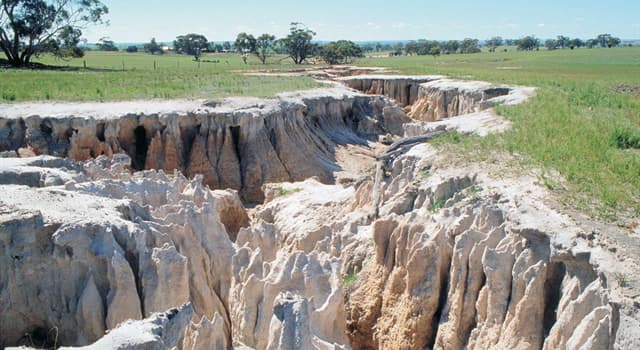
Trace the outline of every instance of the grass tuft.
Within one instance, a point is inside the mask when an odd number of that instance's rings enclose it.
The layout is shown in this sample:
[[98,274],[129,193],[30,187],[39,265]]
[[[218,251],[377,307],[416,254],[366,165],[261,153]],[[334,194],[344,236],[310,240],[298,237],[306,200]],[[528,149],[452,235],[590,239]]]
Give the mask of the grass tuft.
[[640,130],[636,129],[626,128],[617,128],[612,131],[610,139],[612,143],[619,149],[640,149]]
[[344,287],[348,287],[358,280],[358,274],[357,272],[353,272],[345,276],[343,281]]
[[280,186],[276,188],[277,194],[278,197],[287,196],[301,191],[302,189],[297,187],[295,188],[286,188],[282,186]]

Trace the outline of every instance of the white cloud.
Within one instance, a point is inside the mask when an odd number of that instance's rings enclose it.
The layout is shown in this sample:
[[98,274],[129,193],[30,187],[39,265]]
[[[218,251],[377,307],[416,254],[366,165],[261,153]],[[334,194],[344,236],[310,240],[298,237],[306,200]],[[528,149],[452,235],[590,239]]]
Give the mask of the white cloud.
[[545,23],[540,23],[539,22],[538,27],[542,27],[541,28],[545,26]]
[[396,29],[400,29],[407,28],[409,25],[407,23],[401,22],[396,23],[392,24],[392,28]]

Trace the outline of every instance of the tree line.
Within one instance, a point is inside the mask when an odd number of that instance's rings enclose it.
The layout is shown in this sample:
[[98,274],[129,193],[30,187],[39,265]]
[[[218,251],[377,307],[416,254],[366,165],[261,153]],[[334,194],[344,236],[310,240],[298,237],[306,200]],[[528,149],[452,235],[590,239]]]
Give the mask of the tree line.
[[[541,40],[533,36],[528,36],[518,39],[503,39],[499,36],[483,41],[472,39],[441,41],[421,39],[404,43],[386,44],[379,43],[359,45],[347,40],[339,40],[321,45],[313,40],[316,33],[303,24],[293,22],[288,35],[279,39],[268,33],[254,36],[248,33],[239,33],[234,42],[210,43],[204,35],[193,33],[178,36],[172,44],[176,53],[192,55],[197,61],[204,52],[235,52],[240,54],[246,64],[249,56],[254,55],[265,65],[274,54],[287,55],[296,64],[302,64],[319,58],[330,64],[348,63],[368,52],[388,52],[392,55],[430,55],[479,53],[483,45],[493,52],[503,46],[514,46],[523,51],[539,50],[542,45]],[[0,47],[10,65],[17,66],[30,64],[32,58],[47,53],[52,54],[59,58],[82,57],[85,49],[81,44],[82,28],[91,24],[102,23],[109,10],[100,0],[0,0]],[[592,39],[584,40],[559,35],[556,39],[545,40],[544,45],[548,50],[602,47],[617,47],[622,41],[610,34],[601,34]],[[126,52],[137,52],[141,50],[153,54],[163,54],[165,49],[154,39],[140,47],[128,46]],[[103,38],[96,44],[99,50],[118,51],[116,44],[108,38]]]
[[[287,55],[296,64],[307,63],[311,57],[319,57],[329,64],[342,64],[351,62],[353,58],[363,57],[363,49],[351,41],[341,40],[321,45],[313,41],[316,33],[301,23],[293,22],[290,27],[289,35],[279,39],[267,32],[257,36],[243,32],[238,34],[234,42],[215,43],[209,42],[204,35],[194,33],[178,36],[173,43],[174,53],[194,56],[194,60],[199,60],[202,54],[208,52],[219,52],[236,53],[240,55],[246,65],[249,56],[256,56],[262,64],[267,64],[269,58],[275,55]],[[153,54],[161,54],[165,53],[161,45],[154,38],[148,43],[141,46],[145,52]],[[131,52],[137,52],[139,47],[131,46],[125,50]],[[105,50],[104,41],[98,44],[98,49]],[[114,46],[112,42],[107,42],[109,51]]]

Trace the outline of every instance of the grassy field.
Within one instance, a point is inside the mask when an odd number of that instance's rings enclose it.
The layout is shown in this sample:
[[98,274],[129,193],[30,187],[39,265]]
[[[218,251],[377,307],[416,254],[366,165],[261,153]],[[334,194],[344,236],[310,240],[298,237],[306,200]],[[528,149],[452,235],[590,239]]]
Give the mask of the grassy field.
[[[464,79],[472,79],[540,87],[537,96],[527,104],[510,107],[500,106],[498,112],[513,121],[513,128],[504,135],[494,135],[483,139],[475,137],[455,138],[456,144],[450,146],[472,158],[487,159],[500,151],[522,155],[522,166],[535,163],[553,174],[556,169],[568,182],[568,188],[564,189],[550,176],[541,179],[548,187],[562,193],[570,205],[612,220],[621,215],[637,217],[640,213],[640,111],[640,48],[630,48],[569,50],[528,52],[505,52],[433,57],[402,57],[390,59],[365,59],[357,63],[366,66],[383,66],[408,74],[443,74]],[[622,85],[635,88],[635,92],[622,93],[615,90]]]
[[[320,85],[309,78],[267,77],[246,76],[238,73],[243,70],[254,69],[285,69],[293,66],[286,61],[279,63],[279,57],[272,60],[275,64],[264,65],[258,64],[257,58],[250,58],[248,66],[244,64],[239,55],[225,54],[205,56],[202,59],[210,62],[195,63],[192,56],[178,55],[159,55],[95,52],[88,52],[84,58],[67,61],[55,60],[51,57],[43,57],[38,61],[45,64],[58,66],[62,69],[32,70],[28,69],[16,70],[0,69],[0,102],[39,100],[93,101],[153,98],[209,98],[229,96],[248,96],[267,97],[279,92],[311,88]],[[86,61],[87,69],[83,69]]]

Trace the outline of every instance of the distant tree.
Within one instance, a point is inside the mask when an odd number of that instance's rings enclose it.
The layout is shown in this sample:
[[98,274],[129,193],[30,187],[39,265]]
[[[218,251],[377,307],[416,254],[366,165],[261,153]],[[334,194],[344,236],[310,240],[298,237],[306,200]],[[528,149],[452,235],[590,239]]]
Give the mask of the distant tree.
[[560,43],[556,40],[552,39],[547,39],[545,42],[544,46],[549,50],[554,50],[558,48],[559,44]]
[[223,45],[222,44],[210,43],[210,50],[217,53],[222,53],[224,49]]
[[568,48],[571,44],[571,40],[569,37],[561,35],[558,35],[555,41],[556,41],[556,48],[560,48],[563,49]]
[[491,37],[493,38],[486,40],[485,45],[490,48],[489,49],[490,52],[495,52],[496,49],[504,44],[504,41],[502,37],[498,36],[495,37]]
[[612,36],[609,34],[599,34],[595,39],[596,41],[600,46],[601,47],[607,47]]
[[419,50],[419,46],[418,42],[412,40],[412,41],[407,42],[404,46],[404,50],[407,55],[417,55],[417,54]]
[[256,40],[253,35],[243,32],[238,34],[234,44],[235,48],[241,55],[244,63],[247,64],[247,59],[249,54],[256,52]]
[[227,41],[226,41],[222,44],[223,46],[223,50],[227,52],[230,52],[232,50],[232,46],[231,42]]
[[422,39],[417,42],[416,47],[417,45],[417,54],[420,55],[430,55],[433,48],[439,48],[440,44],[438,41]]
[[274,46],[276,39],[274,35],[267,34],[265,33],[255,39],[255,48],[254,52],[263,64],[266,64],[268,58],[274,51]]
[[585,44],[582,40],[578,38],[575,38],[570,41],[569,46],[571,49],[578,48],[585,46]]
[[196,60],[199,60],[200,55],[207,50],[208,46],[208,41],[205,36],[200,34],[191,33],[184,35],[178,36],[174,42],[175,52],[181,54],[185,54],[194,56]]
[[616,37],[610,37],[607,43],[607,44],[609,48],[614,47],[616,47],[620,45],[621,41],[621,39]]
[[517,46],[517,49],[523,51],[531,51],[539,49],[540,44],[540,40],[538,39],[533,36],[527,36],[525,37],[520,39],[516,41]]
[[375,47],[374,44],[370,43],[365,43],[367,44],[360,45],[362,52],[371,52],[375,51]]
[[478,39],[466,38],[461,42],[460,47],[460,52],[466,54],[474,53],[478,53],[482,51],[479,47],[479,41]]
[[277,40],[274,42],[273,49],[276,54],[284,55],[288,55],[288,53],[287,49],[284,44],[284,42],[280,39],[281,40]]
[[585,42],[585,46],[590,49],[594,47],[599,45],[599,43],[597,39],[589,39]]
[[330,43],[321,47],[320,50],[320,55],[323,59],[323,60],[329,64],[344,64],[352,62],[353,58],[363,57],[363,52],[361,48],[357,45],[351,41],[343,40],[338,41]]
[[113,41],[106,38],[101,38],[99,42],[97,44],[98,50],[103,51],[118,51],[118,49]]
[[126,48],[126,52],[131,53],[135,53],[139,51],[138,46],[129,46]]
[[441,55],[441,50],[439,46],[436,46],[431,48],[429,54],[435,58]]
[[161,46],[158,44],[155,38],[152,38],[150,42],[145,44],[144,44],[143,48],[145,52],[150,53],[153,55],[157,53],[159,54],[163,54],[164,53]]
[[508,46],[516,46],[517,44],[517,40],[515,39],[505,39],[505,45]]
[[81,29],[91,24],[102,23],[102,19],[108,12],[108,8],[98,0],[83,0],[79,1],[63,0],[0,0],[0,48],[12,66],[18,66],[29,64],[34,56],[38,56],[45,53],[51,53],[60,58],[83,56],[83,52],[78,46],[82,33]]
[[460,43],[456,40],[449,40],[451,41],[447,41],[444,45],[444,48],[447,54],[456,54],[460,46]]
[[316,33],[300,23],[293,22],[290,27],[290,31],[289,35],[281,40],[289,56],[291,57],[295,64],[301,64],[305,62],[307,58],[313,55],[317,48],[317,46],[311,42]]
[[404,50],[405,50],[405,46],[403,43],[399,42],[392,47],[392,50],[391,55],[394,56],[400,56],[402,55]]

